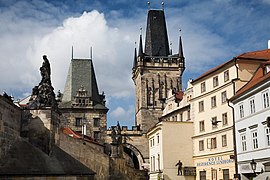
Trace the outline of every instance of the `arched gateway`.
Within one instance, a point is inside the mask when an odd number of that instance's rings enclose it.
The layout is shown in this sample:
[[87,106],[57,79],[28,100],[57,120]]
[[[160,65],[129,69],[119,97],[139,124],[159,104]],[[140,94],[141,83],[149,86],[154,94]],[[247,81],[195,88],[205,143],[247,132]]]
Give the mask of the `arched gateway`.
[[143,157],[139,150],[134,146],[132,144],[126,143],[122,145],[124,146],[124,152],[130,157],[134,165],[134,168],[142,170],[144,169],[144,164],[145,162]]

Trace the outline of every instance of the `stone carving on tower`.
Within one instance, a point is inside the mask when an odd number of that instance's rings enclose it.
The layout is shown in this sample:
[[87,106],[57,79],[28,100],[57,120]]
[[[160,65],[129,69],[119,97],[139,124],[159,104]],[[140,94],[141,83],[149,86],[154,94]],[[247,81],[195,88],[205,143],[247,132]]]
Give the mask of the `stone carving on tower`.
[[133,66],[132,71],[132,78],[136,87],[136,125],[141,127],[141,128],[144,133],[155,124],[158,122],[158,118],[162,115],[162,111],[165,106],[165,100],[167,97],[167,92],[171,89],[177,92],[182,89],[182,75],[185,68],[185,60],[183,53],[182,40],[180,35],[179,42],[179,49],[178,53],[173,55],[169,47],[167,31],[164,10],[153,10],[149,9],[148,13],[145,44],[145,48],[143,52],[142,35],[140,34],[138,56],[136,48],[135,49]]

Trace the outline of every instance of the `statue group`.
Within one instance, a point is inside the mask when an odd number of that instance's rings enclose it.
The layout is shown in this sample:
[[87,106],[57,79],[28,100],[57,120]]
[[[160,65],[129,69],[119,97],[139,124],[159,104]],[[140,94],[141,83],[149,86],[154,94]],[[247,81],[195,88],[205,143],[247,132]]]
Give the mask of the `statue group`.
[[40,73],[42,78],[40,83],[32,89],[32,93],[28,106],[31,108],[35,108],[48,107],[57,108],[57,103],[55,99],[55,97],[54,88],[52,87],[51,80],[51,70],[49,60],[48,60],[46,55],[44,55],[43,58],[43,62],[41,67],[40,68]]

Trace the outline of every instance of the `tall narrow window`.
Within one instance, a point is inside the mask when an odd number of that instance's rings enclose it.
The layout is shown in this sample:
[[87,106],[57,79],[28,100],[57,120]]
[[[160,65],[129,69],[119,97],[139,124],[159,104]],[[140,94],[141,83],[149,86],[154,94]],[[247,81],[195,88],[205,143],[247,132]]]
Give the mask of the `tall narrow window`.
[[229,169],[223,169],[223,180],[229,180],[230,179],[229,176]]
[[158,169],[160,172],[160,154],[158,154],[158,160],[157,158],[158,164]]
[[155,156],[153,156],[153,171],[155,171],[155,165],[156,161],[155,163],[156,159],[155,161]]
[[222,123],[223,125],[227,125],[228,124],[228,120],[227,113],[223,113],[222,116]]
[[190,110],[188,110],[187,113],[187,120],[190,120],[191,119],[190,114]]
[[199,172],[200,176],[200,180],[206,180],[206,171],[204,170],[205,171],[201,171]]
[[99,127],[100,125],[100,118],[94,118],[94,127]]
[[268,91],[262,93],[263,102],[263,106],[264,108],[268,108],[269,106],[269,95]]
[[214,97],[211,97],[211,107],[213,108],[217,106],[216,103],[216,96],[212,96]]
[[222,135],[222,147],[226,147],[227,145],[227,136],[226,135]]
[[214,76],[216,77],[213,77],[213,87],[217,87],[219,84],[218,80],[218,76]]
[[265,128],[266,141],[266,145],[269,146],[270,146],[270,130],[267,126],[267,128]]
[[151,171],[153,171],[153,157],[150,158]]
[[250,112],[251,114],[255,113],[255,100],[254,99],[250,99],[249,101],[250,105]]
[[222,104],[226,103],[227,101],[227,95],[226,91],[225,91],[221,93],[221,98]]
[[229,79],[229,70],[226,70],[224,73],[224,82],[227,82]]
[[77,127],[82,126],[82,118],[75,118],[75,126]]
[[201,93],[205,92],[206,91],[206,87],[205,82],[202,82],[201,85]]
[[253,149],[257,149],[258,147],[258,136],[257,131],[253,131],[252,134],[252,139]]
[[211,121],[212,123],[212,127],[213,129],[218,127],[217,121],[217,117],[215,116],[216,117],[212,117]]
[[241,141],[242,151],[246,151],[247,149],[246,136],[247,135],[244,134],[240,135],[241,140],[240,138]]
[[216,149],[217,147],[217,145],[216,138],[211,138],[211,149]]
[[204,142],[205,141],[201,140],[199,142],[199,151],[203,151],[204,149]]
[[243,104],[240,104],[239,106],[239,110],[240,118],[243,118],[244,116],[244,109]]
[[205,111],[204,110],[204,101],[200,101],[199,104],[199,112]]
[[199,128],[200,132],[206,131],[205,130],[205,126],[204,121],[200,121],[199,124]]
[[217,171],[218,170],[211,168],[211,174],[212,176],[211,180],[217,180]]

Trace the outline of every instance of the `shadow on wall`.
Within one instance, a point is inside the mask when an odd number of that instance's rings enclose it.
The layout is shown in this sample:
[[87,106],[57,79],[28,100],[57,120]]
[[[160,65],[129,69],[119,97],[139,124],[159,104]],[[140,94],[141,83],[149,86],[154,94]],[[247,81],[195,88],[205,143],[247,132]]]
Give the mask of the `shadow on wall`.
[[44,153],[49,154],[51,145],[54,141],[52,143],[52,140],[49,129],[46,128],[44,122],[37,116],[33,117],[29,110],[27,110],[23,112],[22,127],[21,135],[23,138],[27,138],[30,143],[34,146],[38,148],[44,152]]

